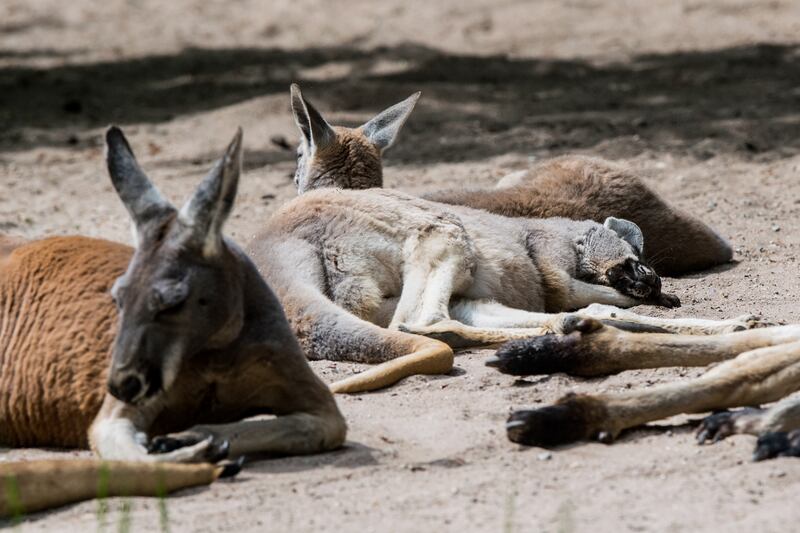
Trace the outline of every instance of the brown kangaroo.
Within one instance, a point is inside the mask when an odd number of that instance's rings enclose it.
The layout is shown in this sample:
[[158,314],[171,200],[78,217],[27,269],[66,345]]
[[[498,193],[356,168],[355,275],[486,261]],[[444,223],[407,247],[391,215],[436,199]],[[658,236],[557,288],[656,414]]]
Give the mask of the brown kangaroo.
[[[0,278],[0,443],[12,446],[90,447],[103,459],[157,463],[214,461],[224,456],[263,452],[290,454],[313,453],[338,448],[344,441],[347,427],[328,388],[310,368],[277,299],[246,254],[222,235],[222,227],[233,205],[241,166],[241,130],[237,133],[223,157],[180,211],[167,202],[144,175],[120,129],[110,128],[106,134],[108,168],[114,187],[134,221],[137,249],[106,241],[81,237],[59,237],[23,243],[4,241]],[[0,511],[11,514],[97,496],[99,477],[106,467],[95,461],[68,465],[0,465],[0,474],[13,475],[19,492],[13,502],[8,491],[0,491]],[[164,489],[209,482],[221,472],[216,466],[138,466],[127,463],[109,463],[107,494],[152,495],[159,484]],[[242,421],[256,414],[274,414],[275,418]],[[190,432],[164,437],[158,435],[186,430]]]
[[[562,156],[536,165],[526,171],[512,174],[492,188],[448,189],[424,194],[424,198],[442,203],[467,206],[507,216],[535,218],[558,217],[601,222],[610,217],[627,219],[639,226],[647,243],[643,257],[663,275],[678,275],[730,262],[733,254],[730,244],[715,231],[695,217],[669,204],[625,166],[597,158],[578,156]],[[298,85],[291,85],[292,113],[301,132],[295,181],[300,193],[321,187],[362,188],[383,187],[381,152],[392,145],[419,97],[418,93],[384,111],[358,128],[332,127],[301,93]]]

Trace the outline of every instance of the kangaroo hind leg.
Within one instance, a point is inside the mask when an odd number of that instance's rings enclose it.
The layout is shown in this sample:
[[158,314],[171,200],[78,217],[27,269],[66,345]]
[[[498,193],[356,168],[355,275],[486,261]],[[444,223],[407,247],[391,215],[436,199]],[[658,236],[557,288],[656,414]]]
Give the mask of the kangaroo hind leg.
[[800,340],[748,351],[710,370],[698,378],[637,391],[598,395],[568,395],[551,406],[512,413],[507,424],[508,436],[512,441],[536,445],[553,445],[594,438],[610,441],[624,429],[683,413],[691,413],[771,402],[782,398],[800,388]]

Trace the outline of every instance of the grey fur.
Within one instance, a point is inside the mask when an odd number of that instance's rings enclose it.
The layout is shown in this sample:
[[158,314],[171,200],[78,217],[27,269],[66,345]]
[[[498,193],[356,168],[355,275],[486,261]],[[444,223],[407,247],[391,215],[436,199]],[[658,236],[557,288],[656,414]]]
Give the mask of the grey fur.
[[133,221],[137,230],[137,234],[141,233],[147,224],[152,221],[173,213],[174,209],[150,181],[139,166],[128,142],[121,130],[116,125],[108,128],[105,135],[106,141],[106,160],[109,173],[112,183]]
[[636,251],[639,256],[642,256],[644,251],[644,237],[642,232],[638,225],[628,220],[614,217],[608,217],[604,222],[605,227],[617,233],[620,237],[631,245]]
[[404,100],[386,109],[374,117],[362,126],[363,134],[374,144],[383,151],[392,146],[396,140],[397,136],[413,110],[422,92],[416,92]]
[[[279,302],[248,256],[238,246],[222,237],[222,227],[234,201],[241,164],[241,130],[237,131],[222,159],[200,185],[180,214],[147,222],[150,229],[140,239],[126,271],[115,283],[111,294],[117,302],[119,321],[108,374],[108,393],[89,433],[91,444],[101,457],[125,460],[187,462],[215,460],[218,448],[236,455],[256,453],[312,453],[341,446],[347,428],[328,387],[311,371]],[[114,129],[109,136],[110,170],[136,178],[135,184],[142,190],[149,182],[137,165],[121,131]],[[152,442],[149,451],[144,445],[150,435],[190,428],[188,432]],[[245,417],[262,413],[278,415],[270,420],[242,421]],[[122,196],[131,194],[124,180]],[[190,427],[203,421],[215,424]],[[174,215],[175,208],[163,201]]]
[[188,228],[187,237],[202,247],[205,255],[209,256],[219,251],[222,239],[222,227],[232,208],[237,190],[242,161],[242,130],[239,128],[224,154],[180,211],[179,220]]
[[[562,219],[512,219],[460,206],[446,206],[393,191],[392,190],[321,190],[309,192],[288,204],[272,218],[265,233],[251,244],[251,251],[267,280],[276,288],[291,284],[293,289],[284,289],[288,298],[301,291],[300,286],[312,287],[358,317],[385,327],[401,319],[403,292],[416,269],[431,267],[433,273],[443,265],[452,264],[452,277],[442,283],[452,287],[452,299],[491,300],[515,309],[537,312],[571,310],[596,301],[583,292],[588,284],[609,285],[607,272],[614,267],[638,260],[632,248],[614,232],[594,222]],[[616,305],[633,305],[637,300],[611,290],[605,303]],[[422,321],[427,323],[446,318],[446,311]],[[309,250],[307,255],[293,257],[298,249]],[[290,250],[285,242],[295,241]]]

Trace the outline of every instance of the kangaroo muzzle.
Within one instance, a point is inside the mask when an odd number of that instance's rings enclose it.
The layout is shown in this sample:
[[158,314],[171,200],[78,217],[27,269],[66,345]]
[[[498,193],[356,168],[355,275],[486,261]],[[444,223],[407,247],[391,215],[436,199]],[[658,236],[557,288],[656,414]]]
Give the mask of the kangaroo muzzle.
[[661,293],[661,279],[652,268],[641,262],[628,258],[625,262],[614,266],[607,271],[607,275],[610,285],[622,293],[637,299],[647,299],[659,296]]

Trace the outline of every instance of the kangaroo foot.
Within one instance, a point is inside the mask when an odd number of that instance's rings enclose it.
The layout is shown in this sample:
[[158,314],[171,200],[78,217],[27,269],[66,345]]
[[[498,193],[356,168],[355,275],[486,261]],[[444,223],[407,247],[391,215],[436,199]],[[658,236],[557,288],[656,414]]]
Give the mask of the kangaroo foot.
[[574,315],[566,315],[558,328],[565,334],[550,334],[510,341],[502,345],[491,358],[485,362],[486,366],[492,367],[503,373],[513,375],[525,375],[548,374],[562,372],[578,375],[591,375],[596,374],[591,367],[595,351],[591,343],[592,336],[601,334],[601,330],[610,330],[599,321]]
[[515,411],[509,417],[506,423],[507,437],[513,442],[530,446],[553,447],[583,440],[597,439],[608,443],[612,441],[617,432],[605,427],[608,415],[602,402],[588,396],[569,394],[553,405],[537,409]]
[[777,457],[800,457],[800,430],[796,430],[791,432],[770,432],[762,434],[758,439],[756,447],[753,454],[753,461],[760,461]]
[[726,411],[716,412],[703,420],[697,429],[696,434],[696,439],[699,444],[714,443],[718,442],[732,435],[746,432],[744,428],[747,421],[757,417],[761,410],[754,408],[746,408],[735,411]]

